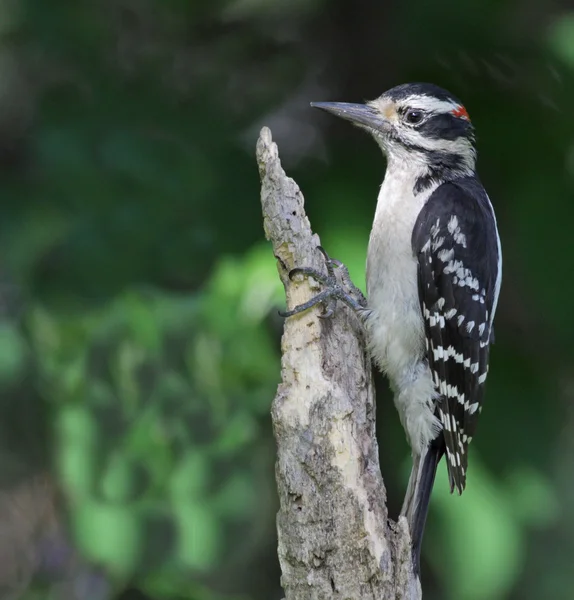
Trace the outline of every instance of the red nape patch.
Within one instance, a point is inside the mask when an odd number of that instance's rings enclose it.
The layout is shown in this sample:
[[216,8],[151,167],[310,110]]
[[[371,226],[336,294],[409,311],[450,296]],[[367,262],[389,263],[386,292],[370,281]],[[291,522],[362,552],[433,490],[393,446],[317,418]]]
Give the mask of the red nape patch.
[[461,105],[457,107],[450,113],[452,114],[456,117],[465,119],[469,121],[470,121],[470,118],[468,113],[464,106]]

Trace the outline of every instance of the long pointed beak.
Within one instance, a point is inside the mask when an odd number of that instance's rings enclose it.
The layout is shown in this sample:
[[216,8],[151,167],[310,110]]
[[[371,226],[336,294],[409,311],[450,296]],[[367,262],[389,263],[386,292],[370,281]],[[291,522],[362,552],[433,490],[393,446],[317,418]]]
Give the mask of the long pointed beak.
[[312,102],[310,106],[323,110],[353,123],[359,126],[375,129],[381,131],[385,131],[389,126],[389,122],[378,111],[366,104],[360,104],[333,102]]

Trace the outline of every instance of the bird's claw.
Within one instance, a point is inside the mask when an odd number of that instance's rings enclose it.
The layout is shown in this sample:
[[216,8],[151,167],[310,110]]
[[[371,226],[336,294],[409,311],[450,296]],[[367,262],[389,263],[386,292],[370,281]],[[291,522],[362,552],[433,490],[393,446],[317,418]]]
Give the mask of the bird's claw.
[[336,298],[329,298],[329,301],[323,302],[324,308],[324,312],[319,314],[318,317],[322,319],[326,319],[331,317],[334,313],[336,306],[337,301]]
[[332,259],[324,249],[322,246],[318,246],[318,249],[324,257],[325,263],[327,269],[328,277],[331,278],[336,279],[334,269],[343,266],[341,262],[335,259]]
[[[347,268],[340,261],[331,258],[321,246],[317,248],[323,255],[327,271],[327,275],[309,267],[296,267],[289,272],[289,279],[293,281],[294,276],[300,275],[311,277],[327,288],[306,302],[289,311],[278,313],[283,317],[289,317],[304,311],[320,303],[324,306],[324,311],[318,316],[323,319],[330,318],[334,313],[339,299],[358,312],[366,307],[366,301],[360,290],[354,286],[350,279]],[[342,282],[351,288],[352,292],[348,293],[338,281],[334,271],[342,267]],[[353,295],[359,297],[354,299]]]
[[297,275],[302,275],[307,277],[311,276],[317,281],[325,285],[329,285],[331,282],[328,275],[326,276],[320,272],[315,269],[308,267],[296,267],[291,270],[288,275],[292,282]]

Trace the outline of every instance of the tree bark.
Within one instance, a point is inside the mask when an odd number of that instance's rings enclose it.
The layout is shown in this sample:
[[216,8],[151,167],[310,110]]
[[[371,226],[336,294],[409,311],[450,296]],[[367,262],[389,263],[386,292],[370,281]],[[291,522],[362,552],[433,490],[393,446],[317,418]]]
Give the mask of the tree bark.
[[[375,426],[375,399],[370,360],[366,352],[362,324],[354,312],[341,304],[330,319],[318,319],[319,306],[286,320],[282,342],[282,378],[271,410],[277,449],[276,477],[280,506],[277,518],[278,551],[286,600],[418,600],[421,596],[419,580],[413,576],[408,528],[404,517],[396,524],[388,520],[385,488],[380,471]],[[289,308],[302,303],[321,290],[311,278],[291,283],[287,273],[296,266],[306,266],[325,271],[323,257],[317,249],[319,237],[313,233],[304,210],[304,199],[296,183],[284,173],[269,129],[263,127],[257,146],[257,157],[261,180],[261,197],[266,237],[272,242]]]

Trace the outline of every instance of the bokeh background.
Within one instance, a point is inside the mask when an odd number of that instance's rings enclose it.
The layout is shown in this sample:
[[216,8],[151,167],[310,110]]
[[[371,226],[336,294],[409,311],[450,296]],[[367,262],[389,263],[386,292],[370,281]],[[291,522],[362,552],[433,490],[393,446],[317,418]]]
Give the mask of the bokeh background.
[[[472,450],[468,489],[462,498],[449,496],[444,471],[436,484],[423,552],[425,598],[439,600],[574,599],[574,194],[574,8],[564,0],[387,0],[49,0],[0,0],[0,599],[280,600],[275,530],[274,447],[268,410],[278,382],[282,295],[270,246],[263,239],[254,145],[261,125],[270,126],[287,170],[301,184],[312,223],[330,253],[348,264],[355,281],[363,287],[366,245],[384,164],[376,145],[361,131],[309,108],[311,100],[363,101],[403,81],[433,81],[463,98],[478,132],[479,170],[496,208],[505,256],[504,279],[485,408]],[[378,430],[391,516],[399,511],[409,470],[408,449],[385,382],[379,377]]]

